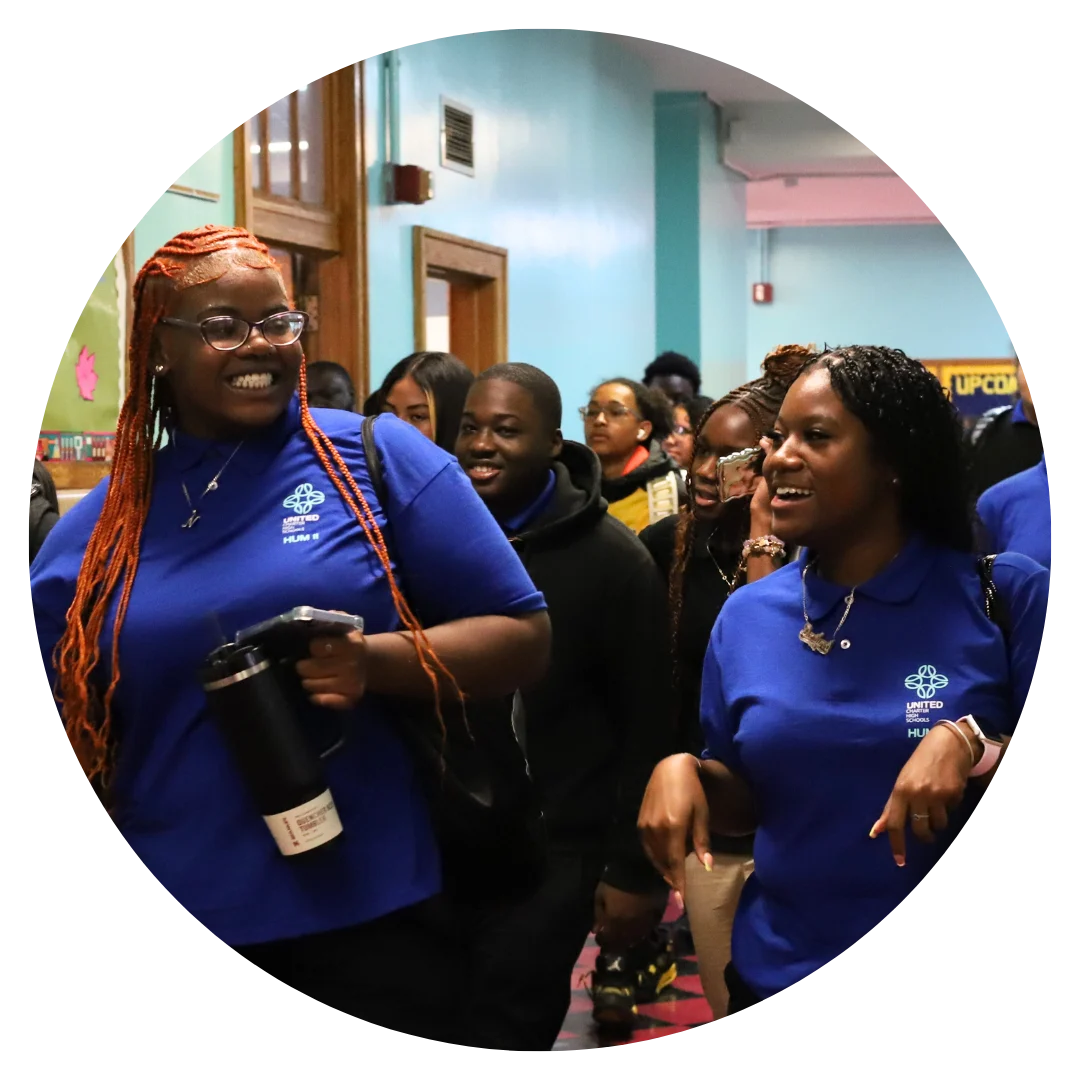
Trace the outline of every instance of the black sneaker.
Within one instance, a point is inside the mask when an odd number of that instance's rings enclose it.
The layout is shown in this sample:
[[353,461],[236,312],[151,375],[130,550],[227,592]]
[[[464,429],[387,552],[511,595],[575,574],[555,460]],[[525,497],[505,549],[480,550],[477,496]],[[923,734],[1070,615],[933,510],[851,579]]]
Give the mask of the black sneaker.
[[661,926],[642,942],[634,948],[634,957],[637,980],[635,1003],[647,1003],[655,1001],[663,990],[673,983],[678,974],[674,941],[665,927]]
[[669,929],[672,935],[676,956],[683,957],[695,955],[695,949],[687,915],[684,910],[673,923],[669,924]]
[[633,967],[627,953],[599,953],[595,968],[591,975],[590,996],[593,1002],[592,1020],[602,1029],[626,1031],[634,1026],[636,1014],[635,999],[639,981],[638,973]]

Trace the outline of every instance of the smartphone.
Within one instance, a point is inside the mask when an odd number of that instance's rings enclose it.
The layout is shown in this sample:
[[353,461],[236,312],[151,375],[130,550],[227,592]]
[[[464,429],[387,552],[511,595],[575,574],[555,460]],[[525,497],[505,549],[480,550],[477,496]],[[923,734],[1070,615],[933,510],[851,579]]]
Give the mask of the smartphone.
[[290,611],[242,630],[236,636],[236,645],[258,644],[272,656],[281,660],[296,660],[308,656],[310,640],[317,637],[344,636],[355,630],[362,631],[364,626],[363,617],[338,613],[306,606],[299,606]]
[[726,502],[736,499],[751,496],[755,490],[757,479],[761,474],[761,467],[764,457],[764,451],[759,447],[744,449],[720,458],[717,464],[717,479],[721,502]]

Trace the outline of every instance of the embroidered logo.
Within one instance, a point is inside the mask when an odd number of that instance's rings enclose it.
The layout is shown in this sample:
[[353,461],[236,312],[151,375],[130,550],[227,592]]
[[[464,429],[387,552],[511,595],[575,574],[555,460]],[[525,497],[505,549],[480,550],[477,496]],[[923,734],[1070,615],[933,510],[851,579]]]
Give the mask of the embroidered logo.
[[910,690],[914,690],[919,698],[925,700],[933,697],[935,692],[948,686],[949,681],[947,677],[939,673],[933,665],[921,665],[917,672],[905,678],[905,687]]
[[315,489],[311,483],[301,483],[295,491],[284,500],[283,505],[297,514],[304,515],[309,514],[313,507],[321,504],[326,500],[323,493]]
[[320,514],[310,512],[313,508],[325,502],[325,495],[310,483],[301,483],[283,502],[284,507],[293,512],[282,520],[282,529],[283,543],[290,544],[318,541],[320,537],[319,528]]

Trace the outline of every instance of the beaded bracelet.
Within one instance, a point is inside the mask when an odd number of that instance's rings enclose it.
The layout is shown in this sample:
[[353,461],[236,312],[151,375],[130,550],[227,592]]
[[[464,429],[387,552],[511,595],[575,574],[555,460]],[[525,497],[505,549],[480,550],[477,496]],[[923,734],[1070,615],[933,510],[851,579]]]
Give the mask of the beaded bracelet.
[[752,556],[765,555],[772,557],[784,556],[786,550],[784,542],[774,535],[769,534],[745,541],[742,550],[742,557],[745,559]]

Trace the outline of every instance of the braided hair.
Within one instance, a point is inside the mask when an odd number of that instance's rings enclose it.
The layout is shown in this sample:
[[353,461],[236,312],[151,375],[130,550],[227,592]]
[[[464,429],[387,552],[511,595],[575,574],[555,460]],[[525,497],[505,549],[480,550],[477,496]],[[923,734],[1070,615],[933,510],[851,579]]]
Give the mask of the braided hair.
[[828,371],[832,388],[846,408],[868,429],[876,453],[896,474],[899,483],[901,520],[905,526],[937,544],[968,553],[976,546],[971,512],[970,483],[962,423],[957,410],[941,383],[923,364],[899,350],[880,346],[853,346],[828,348],[804,366],[804,372],[820,366]]
[[[772,427],[791,383],[819,356],[814,346],[783,345],[768,354],[762,364],[762,376],[732,390],[707,408],[694,429],[695,457],[705,427],[714,413],[724,406],[735,406],[744,412],[750,420],[759,439]],[[693,466],[687,472],[688,501],[680,510],[676,528],[674,548],[668,583],[668,599],[671,633],[671,647],[676,683],[679,678],[678,649],[679,631],[685,588],[685,573],[697,534],[697,520],[694,514]],[[749,530],[750,500],[742,499],[725,510],[712,535],[717,536],[722,554],[729,555],[738,551]]]
[[[121,678],[120,639],[139,564],[143,529],[151,500],[155,451],[160,447],[162,434],[175,421],[167,381],[154,377],[152,369],[156,330],[173,292],[220,278],[237,265],[279,273],[268,249],[254,236],[241,228],[205,226],[176,236],[157,251],[140,270],[133,287],[134,317],[128,357],[129,389],[119,415],[112,472],[103,506],[86,547],[64,631],[54,651],[55,695],[69,740],[86,775],[102,794],[108,790],[117,750],[112,728],[112,702]],[[440,661],[398,587],[383,535],[361,490],[333,444],[312,419],[307,402],[305,363],[299,369],[300,422],[315,454],[347,506],[352,510],[385,571],[398,617],[412,635],[417,657],[432,685],[439,714],[440,674],[462,699],[454,678]],[[101,639],[112,600],[119,593],[111,644],[110,680],[103,694],[92,679],[101,661]]]

